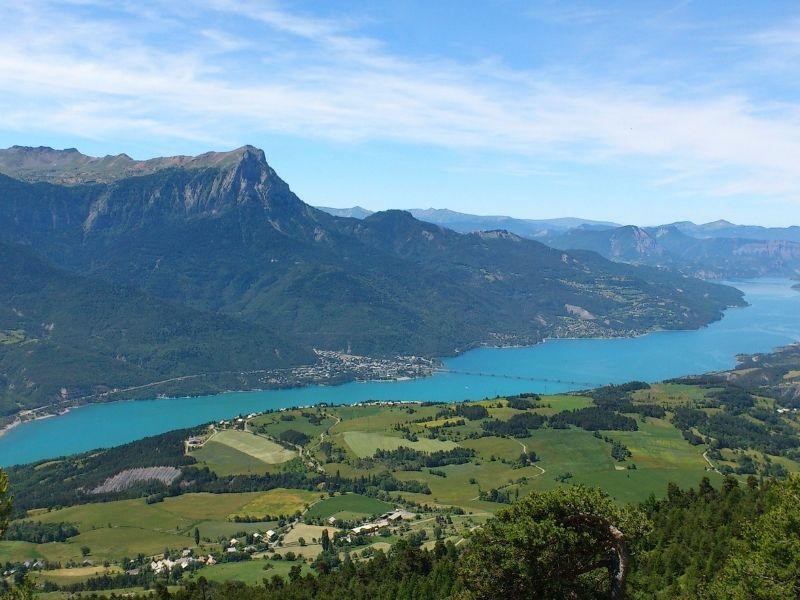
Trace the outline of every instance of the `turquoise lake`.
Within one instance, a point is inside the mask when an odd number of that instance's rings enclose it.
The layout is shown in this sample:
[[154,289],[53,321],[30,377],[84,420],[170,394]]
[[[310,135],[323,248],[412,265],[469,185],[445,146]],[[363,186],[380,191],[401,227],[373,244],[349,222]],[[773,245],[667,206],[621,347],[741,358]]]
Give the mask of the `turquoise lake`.
[[530,347],[477,349],[444,361],[445,368],[455,372],[442,372],[425,379],[391,382],[352,383],[330,387],[322,386],[255,392],[235,392],[201,397],[118,402],[83,406],[65,415],[26,423],[0,437],[0,466],[18,464],[97,448],[117,445],[154,434],[250,412],[323,402],[340,404],[374,400],[430,400],[453,401],[532,391],[546,394],[638,379],[652,382],[682,375],[734,367],[736,354],[768,351],[781,345],[800,340],[800,296],[786,279],[732,283],[745,292],[749,307],[728,310],[722,320],[697,331],[658,332],[637,338],[556,340]]

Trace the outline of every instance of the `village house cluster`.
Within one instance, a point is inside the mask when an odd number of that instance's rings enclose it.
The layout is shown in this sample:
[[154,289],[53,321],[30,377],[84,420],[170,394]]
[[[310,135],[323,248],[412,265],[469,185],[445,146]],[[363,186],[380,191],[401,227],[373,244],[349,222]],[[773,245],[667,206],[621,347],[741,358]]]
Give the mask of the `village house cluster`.
[[[357,535],[372,535],[389,526],[400,522],[404,520],[414,520],[417,516],[413,513],[400,509],[382,515],[377,519],[358,526],[351,529],[351,533]],[[331,518],[335,524],[335,518],[331,517]]]
[[[150,570],[157,574],[167,573],[176,568],[185,570],[194,565],[200,566],[205,565],[212,565],[217,563],[216,559],[211,555],[194,557],[191,549],[183,549],[181,557],[175,560],[166,557],[158,560],[151,561],[150,566]],[[128,574],[138,574],[132,571]]]
[[[192,567],[197,568],[217,564],[222,558],[217,558],[211,553],[194,557],[192,549],[184,548],[179,558],[173,559],[166,556],[158,560],[154,559],[149,563],[150,570],[157,574],[169,573],[175,569],[187,570]],[[255,532],[248,536],[251,542],[247,538],[239,539],[234,537],[226,541],[224,545],[224,553],[229,554],[241,553],[251,555],[272,546],[278,537],[278,533],[270,529],[263,533]]]
[[438,360],[416,356],[398,356],[390,358],[377,358],[333,351],[315,350],[318,360],[315,364],[266,372],[260,379],[262,383],[278,387],[303,384],[322,383],[354,379],[362,381],[373,380],[399,380],[429,376],[440,366]]

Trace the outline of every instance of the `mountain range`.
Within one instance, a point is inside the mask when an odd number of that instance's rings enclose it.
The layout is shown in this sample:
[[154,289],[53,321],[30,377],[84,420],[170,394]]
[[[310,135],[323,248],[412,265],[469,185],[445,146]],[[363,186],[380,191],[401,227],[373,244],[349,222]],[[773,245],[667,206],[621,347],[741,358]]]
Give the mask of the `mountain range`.
[[[619,336],[653,330],[695,328],[719,318],[726,307],[743,303],[741,292],[667,270],[615,263],[593,252],[559,250],[503,230],[464,234],[419,220],[406,211],[384,211],[359,219],[334,216],[303,203],[268,164],[262,151],[248,145],[231,152],[136,161],[125,155],[96,158],[75,151],[17,147],[0,151],[0,239],[5,259],[0,265],[4,281],[0,327],[0,399],[5,410],[196,373],[297,364],[312,360],[312,348],[340,350],[381,357],[401,354],[450,355],[480,344],[529,344],[550,336]],[[158,385],[141,393],[152,397]]]
[[[717,280],[769,276],[800,278],[800,226],[773,228],[735,224],[722,220],[700,225],[687,221],[652,227],[643,227],[572,218],[532,220],[500,216],[484,216],[464,214],[444,209],[409,209],[410,213],[420,220],[438,224],[464,233],[497,229],[503,229],[523,237],[537,240],[556,248],[568,250],[591,250],[613,261],[671,268],[692,276]],[[333,214],[361,218],[372,213],[360,207],[349,209],[320,208]]]
[[682,232],[694,237],[705,238],[736,238],[756,240],[800,242],[800,226],[795,225],[781,228],[775,227],[771,228],[759,226],[745,225],[737,225],[725,220],[720,220],[699,225],[688,221],[672,223],[671,225]]
[[[470,233],[478,231],[505,230],[525,238],[542,240],[578,227],[590,229],[619,227],[616,223],[575,218],[534,219],[520,219],[507,216],[482,216],[458,212],[447,209],[427,209],[413,208],[406,211],[419,220],[436,224],[461,233]],[[316,207],[335,216],[358,218],[362,219],[374,213],[370,210],[358,206],[349,208]]]
[[611,260],[670,268],[694,276],[710,279],[729,279],[771,276],[793,278],[800,278],[800,241],[749,239],[733,237],[696,237],[687,234],[674,225],[646,228],[629,226],[600,230],[573,229],[549,239],[548,243],[556,248],[592,250]]

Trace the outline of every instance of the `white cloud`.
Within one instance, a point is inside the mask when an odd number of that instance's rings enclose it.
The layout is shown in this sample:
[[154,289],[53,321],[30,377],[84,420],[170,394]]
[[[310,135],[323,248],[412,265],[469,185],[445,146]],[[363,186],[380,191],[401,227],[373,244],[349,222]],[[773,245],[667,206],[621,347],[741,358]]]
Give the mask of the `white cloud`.
[[[359,34],[356,20],[337,21],[290,14],[273,3],[245,3],[211,0],[178,16],[170,4],[116,5],[112,11],[89,2],[70,5],[40,1],[2,7],[5,15],[0,43],[0,128],[12,131],[49,131],[94,139],[142,140],[156,137],[231,146],[268,132],[348,142],[386,140],[509,154],[519,170],[544,158],[590,163],[621,162],[634,158],[654,163],[653,177],[663,185],[710,194],[800,197],[800,119],[796,105],[762,107],[744,95],[701,93],[690,99],[682,88],[679,100],[666,83],[660,87],[634,85],[617,79],[573,73],[559,77],[553,69],[541,72],[512,69],[496,61],[465,64],[441,58],[412,58],[393,54],[379,41]],[[762,43],[794,40],[789,34],[764,34]]]
[[767,48],[777,48],[783,51],[790,49],[795,52],[800,51],[800,20],[796,19],[779,26],[759,31],[750,35],[745,38],[755,45]]

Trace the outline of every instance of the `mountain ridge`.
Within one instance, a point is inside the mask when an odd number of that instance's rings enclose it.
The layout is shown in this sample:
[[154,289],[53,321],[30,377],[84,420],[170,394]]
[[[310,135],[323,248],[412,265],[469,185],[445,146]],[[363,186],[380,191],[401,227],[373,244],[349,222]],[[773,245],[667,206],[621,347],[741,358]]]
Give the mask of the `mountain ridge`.
[[[664,225],[646,227],[570,218],[536,220],[516,219],[512,217],[471,215],[443,209],[409,209],[410,213],[420,220],[438,224],[464,233],[504,229],[524,238],[537,240],[560,249],[592,250],[613,261],[664,267],[703,278],[720,280],[729,278],[767,276],[800,277],[800,262],[797,257],[800,240],[800,227],[768,228],[759,226],[737,225],[723,219],[699,225],[687,220]],[[321,209],[358,218],[365,218],[361,213],[347,209]],[[658,239],[668,234],[673,239],[669,244],[660,243]]]
[[140,160],[133,159],[125,153],[95,157],[83,154],[74,148],[59,150],[47,146],[31,147],[16,145],[6,149],[0,149],[0,173],[29,182],[45,182],[72,185],[87,183],[108,183],[124,178],[150,174],[163,169],[174,168],[197,169],[216,166],[224,167],[239,161],[249,154],[258,155],[265,161],[263,151],[249,144],[227,152],[209,152],[195,156],[181,155]]
[[[441,225],[455,224],[451,229],[462,232],[468,232],[498,228],[497,223],[528,224],[554,231],[565,231],[577,228],[618,228],[626,225],[609,221],[585,219],[577,217],[567,217],[540,219],[527,219],[501,215],[479,215],[459,212],[448,209],[426,208],[428,209],[411,208],[406,210],[419,219]],[[689,221],[681,221],[651,226],[638,226],[644,229],[653,229],[659,227],[673,227],[693,237],[723,237],[746,238],[757,240],[771,240],[800,241],[800,226],[774,227],[735,224],[724,219],[700,224]],[[337,216],[347,216],[357,218],[363,218],[374,212],[359,206],[348,208],[336,208],[316,206],[321,210]],[[532,233],[518,233],[524,237],[533,237]],[[514,225],[504,228],[516,233]],[[538,236],[544,238],[547,234]]]
[[[564,231],[574,227],[618,227],[616,223],[583,219],[571,217],[566,217],[547,219],[522,219],[499,215],[476,215],[445,209],[426,208],[428,209],[412,208],[406,210],[419,220],[444,226],[462,233],[471,233],[477,231],[504,229],[515,234],[533,239],[543,239],[555,232]],[[362,219],[374,213],[357,205],[351,208],[335,208],[318,206],[317,208],[335,216],[343,216]]]
[[770,227],[734,224],[723,219],[703,224],[696,224],[690,221],[679,222],[670,224],[685,233],[694,237],[712,237],[739,238],[768,241],[791,241],[800,243],[800,226],[796,225],[785,227]]

